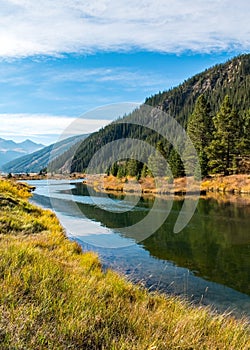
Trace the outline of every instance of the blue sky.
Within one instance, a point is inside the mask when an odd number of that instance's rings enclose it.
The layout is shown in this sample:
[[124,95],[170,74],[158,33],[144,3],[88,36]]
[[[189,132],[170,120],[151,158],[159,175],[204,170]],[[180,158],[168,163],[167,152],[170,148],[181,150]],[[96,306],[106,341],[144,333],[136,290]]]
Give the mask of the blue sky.
[[117,116],[110,113],[95,113],[94,108],[115,103],[134,102],[141,103],[148,96],[177,85],[189,77],[217,63],[224,62],[238,54],[249,52],[250,44],[250,27],[249,23],[250,3],[246,0],[238,0],[236,4],[228,0],[193,1],[185,0],[128,1],[116,0],[59,0],[52,1],[12,0],[0,0],[0,137],[21,141],[27,138],[46,144],[54,142],[72,120],[82,115],[85,122],[82,133],[93,131],[104,125]]

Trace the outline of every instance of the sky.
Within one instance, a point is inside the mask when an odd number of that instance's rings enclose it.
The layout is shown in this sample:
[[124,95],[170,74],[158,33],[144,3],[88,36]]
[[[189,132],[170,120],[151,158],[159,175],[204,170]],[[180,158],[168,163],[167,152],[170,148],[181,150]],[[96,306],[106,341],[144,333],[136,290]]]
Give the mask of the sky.
[[[125,113],[130,103],[143,103],[146,97],[175,86],[197,73],[218,63],[222,63],[241,53],[250,53],[250,1],[246,0],[166,0],[125,0],[0,0],[0,137],[17,141],[22,141],[28,138],[36,142],[47,144],[55,142],[73,120],[81,116],[83,121],[80,133],[88,133],[96,130]],[[127,107],[121,108],[117,114],[111,112],[106,106],[120,104]]]

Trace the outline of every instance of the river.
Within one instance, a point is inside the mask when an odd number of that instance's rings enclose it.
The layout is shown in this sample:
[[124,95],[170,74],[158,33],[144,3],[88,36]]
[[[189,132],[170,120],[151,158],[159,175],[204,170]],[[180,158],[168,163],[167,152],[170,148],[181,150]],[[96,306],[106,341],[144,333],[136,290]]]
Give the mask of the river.
[[[173,228],[183,203],[183,198],[179,198],[172,201],[165,197],[159,198],[160,207],[154,208],[154,199],[149,197],[137,198],[132,195],[127,196],[110,194],[108,198],[99,193],[93,191],[90,196],[86,186],[80,181],[57,180],[52,181],[42,180],[28,182],[37,187],[31,200],[35,204],[54,210],[65,229],[69,238],[78,241],[84,251],[93,250],[98,253],[104,269],[111,268],[124,274],[132,281],[141,283],[151,290],[158,290],[183,297],[196,304],[209,305],[214,309],[220,312],[231,312],[237,316],[245,315],[250,318],[250,205],[243,205],[236,203],[220,203],[214,199],[200,198],[195,213],[190,221],[180,233],[173,233]],[[141,235],[129,235],[122,229],[143,221],[153,209],[153,216],[156,220],[164,209],[170,212],[163,224],[151,234],[147,234],[149,227],[141,226]]]

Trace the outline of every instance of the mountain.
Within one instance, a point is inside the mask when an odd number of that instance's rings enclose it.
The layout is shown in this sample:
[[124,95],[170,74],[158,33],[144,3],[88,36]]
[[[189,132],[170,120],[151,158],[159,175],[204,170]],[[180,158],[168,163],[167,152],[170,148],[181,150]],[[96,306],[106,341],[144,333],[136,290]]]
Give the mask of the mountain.
[[34,142],[30,140],[26,140],[22,142],[18,143],[15,142],[11,140],[7,140],[0,138],[0,167],[2,168],[3,164],[4,164],[15,159],[24,155],[26,155],[38,150],[44,147],[44,145],[35,143]]
[[212,114],[216,113],[225,96],[228,95],[234,108],[239,111],[244,111],[250,108],[250,54],[246,54],[237,57],[223,64],[219,64],[196,75],[185,81],[177,87],[150,97],[145,99],[145,104],[153,106],[160,106],[164,111],[169,113],[177,119],[180,123],[185,125],[194,108],[195,102],[200,95],[203,94],[210,106]]
[[30,153],[38,150],[39,149],[46,147],[42,144],[37,144],[32,141],[28,139],[20,143],[19,144],[20,147]]
[[[56,143],[43,148],[42,149],[27,155],[19,158],[7,163],[2,166],[2,170],[5,172],[18,173],[26,173],[32,172],[36,173],[40,171],[48,165],[49,161],[58,157],[62,155],[66,152],[67,156],[69,156],[68,151],[75,145],[80,141],[81,141],[89,135],[78,135],[66,139]],[[30,142],[25,141],[25,146],[31,146]]]
[[[146,104],[153,107],[151,115],[147,115],[148,121],[148,125],[157,125],[157,130],[165,130],[168,126],[166,120],[168,114],[173,117],[186,129],[198,99],[202,95],[206,101],[209,111],[207,124],[211,126],[211,130],[205,130],[212,136],[215,130],[213,129],[215,117],[219,112],[224,100],[227,95],[230,102],[230,110],[236,112],[239,129],[238,138],[244,140],[244,144],[250,144],[249,122],[250,98],[250,55],[246,54],[237,57],[223,64],[219,64],[192,77],[176,87],[147,98],[144,105],[130,115],[123,118],[117,123],[112,123],[102,129],[98,132],[92,134],[88,139],[84,140],[75,154],[71,164],[71,172],[84,172],[93,156],[102,147],[106,144],[119,139],[137,138],[146,141],[155,147],[160,141],[161,145],[161,152],[167,160],[170,158],[177,162],[178,154],[175,154],[173,147],[168,141],[158,135],[149,128],[136,125],[129,124],[129,120],[139,120],[143,113]],[[119,149],[121,155],[124,148],[130,146],[125,142]],[[103,167],[99,164],[95,171],[104,171]],[[236,163],[240,155],[234,154]],[[244,149],[244,154],[249,151]],[[143,152],[143,150],[139,150],[138,153]],[[244,130],[244,138],[243,135],[242,127]],[[166,113],[158,113],[162,111]]]

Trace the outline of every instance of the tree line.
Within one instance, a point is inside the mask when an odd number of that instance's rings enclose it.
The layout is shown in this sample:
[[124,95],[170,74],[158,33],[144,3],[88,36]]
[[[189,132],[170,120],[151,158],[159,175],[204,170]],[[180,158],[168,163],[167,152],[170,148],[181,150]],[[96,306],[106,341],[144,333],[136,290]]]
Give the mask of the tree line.
[[212,115],[211,109],[203,93],[197,100],[193,112],[188,119],[187,128],[187,133],[191,140],[196,151],[194,154],[188,145],[183,144],[182,157],[169,143],[165,143],[161,140],[157,142],[155,152],[149,156],[147,164],[138,161],[136,156],[116,162],[108,169],[107,173],[118,177],[131,176],[136,176],[137,178],[149,176],[167,176],[170,182],[177,177],[194,174],[203,178],[211,174],[221,174],[226,175],[249,171],[250,169],[246,169],[242,166],[249,159],[250,153],[250,109],[240,114],[233,106],[227,94],[219,107],[218,112]]

